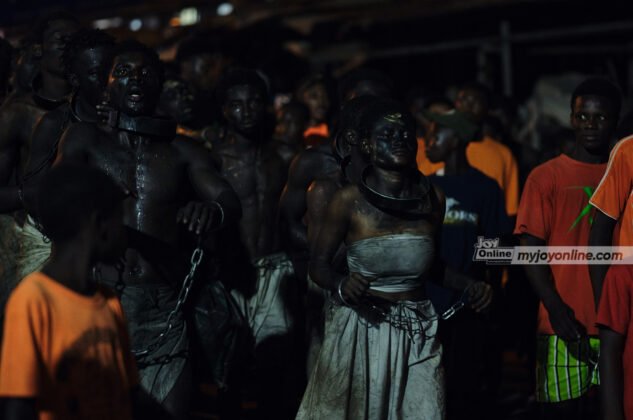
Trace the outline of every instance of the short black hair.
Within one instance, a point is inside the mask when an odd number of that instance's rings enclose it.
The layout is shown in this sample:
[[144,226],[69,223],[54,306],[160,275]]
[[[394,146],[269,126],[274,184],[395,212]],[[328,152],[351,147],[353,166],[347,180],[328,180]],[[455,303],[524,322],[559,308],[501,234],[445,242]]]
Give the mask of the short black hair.
[[32,37],[35,43],[41,44],[44,38],[44,34],[48,28],[51,22],[58,21],[68,21],[80,25],[80,21],[73,15],[65,11],[55,11],[45,16],[38,21],[33,28],[32,33]]
[[158,53],[152,48],[136,40],[128,39],[117,45],[114,52],[113,57],[114,58],[127,53],[140,53],[146,56],[157,71],[159,78],[159,82],[161,86],[164,80],[164,70],[163,63],[160,59]]
[[46,236],[54,242],[63,242],[74,238],[80,231],[83,225],[93,213],[97,213],[99,217],[105,218],[112,215],[125,196],[120,187],[107,175],[99,169],[83,164],[65,163],[52,169],[38,186],[37,195],[37,215]]
[[115,43],[114,38],[103,31],[98,29],[90,29],[82,28],[72,35],[65,45],[62,55],[62,62],[64,66],[66,74],[70,74],[72,71],[72,64],[80,53],[86,50],[104,47],[114,47]]
[[489,107],[492,103],[493,96],[490,88],[484,84],[479,82],[467,82],[460,86],[459,91],[473,91],[481,95]]
[[391,99],[378,97],[374,97],[374,100],[364,108],[359,123],[360,133],[363,138],[369,138],[376,123],[384,116],[390,114],[400,114],[405,123],[415,128],[415,120],[405,106],[399,102]]
[[392,81],[388,76],[381,72],[373,69],[365,68],[358,68],[350,72],[341,79],[339,83],[339,97],[342,101],[346,97],[348,92],[352,90],[362,81],[368,81],[380,85],[391,92],[395,89]]
[[219,106],[222,106],[226,100],[228,91],[233,87],[246,85],[254,87],[260,91],[260,92],[265,100],[268,95],[268,89],[266,83],[256,70],[235,67],[227,69],[220,78],[217,85],[216,92],[217,101]]
[[367,95],[354,98],[345,102],[342,107],[339,116],[339,120],[337,129],[340,130],[349,128],[361,132],[361,123],[364,113],[370,106],[380,98],[372,95]]
[[577,97],[584,96],[598,96],[608,99],[611,103],[614,109],[616,117],[620,115],[621,103],[622,100],[620,91],[616,85],[606,78],[600,77],[592,77],[585,80],[576,87],[573,91],[570,104],[572,111]]

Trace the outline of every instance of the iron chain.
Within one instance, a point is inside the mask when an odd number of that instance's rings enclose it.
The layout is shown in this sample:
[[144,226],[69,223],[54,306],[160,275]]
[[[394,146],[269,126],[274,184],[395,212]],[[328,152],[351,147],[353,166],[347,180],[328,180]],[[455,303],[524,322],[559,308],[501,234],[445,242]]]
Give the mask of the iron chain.
[[190,270],[184,280],[175,305],[168,315],[166,321],[166,327],[146,349],[142,350],[133,350],[132,353],[137,357],[141,358],[151,353],[163,344],[173,327],[176,315],[177,317],[186,301],[194,281],[195,274],[199,265],[201,264],[204,253],[203,249],[199,246],[194,251],[191,257],[191,265]]

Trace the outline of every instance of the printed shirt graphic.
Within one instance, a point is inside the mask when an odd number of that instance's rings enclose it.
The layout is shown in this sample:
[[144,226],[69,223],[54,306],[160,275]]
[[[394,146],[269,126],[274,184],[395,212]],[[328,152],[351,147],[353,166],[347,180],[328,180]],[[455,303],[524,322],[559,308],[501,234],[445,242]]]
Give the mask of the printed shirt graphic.
[[34,273],[24,279],[11,295],[6,310],[4,338],[0,363],[0,397],[35,397],[40,419],[131,419],[130,388],[138,384],[138,374],[130,350],[126,324],[118,298],[110,291],[103,289],[91,297],[80,295],[58,283],[41,273]]
[[[503,193],[495,181],[474,168],[470,168],[466,174],[428,177],[430,181],[441,188],[446,196],[446,210],[442,233],[441,256],[445,263],[458,271],[469,275],[477,279],[483,279],[485,264],[472,262],[478,236],[484,236],[488,238],[495,238],[510,232],[512,227],[506,214]],[[456,297],[454,292],[437,286],[431,282],[427,282],[428,292],[437,310],[449,306]]]
[[619,233],[614,235],[614,243],[624,246],[633,246],[633,135],[619,141],[612,151],[605,174],[591,199],[591,204],[613,219],[619,221]]
[[[546,241],[548,246],[587,246],[590,228],[595,212],[588,201],[603,175],[607,164],[590,164],[577,161],[565,155],[561,155],[535,168],[529,175],[524,187],[516,223],[515,234],[528,234]],[[590,335],[596,335],[594,301],[587,265],[550,265],[556,288],[564,302],[574,310],[576,318],[585,326]],[[541,303],[539,310],[538,332],[544,334],[554,334],[547,313]]]

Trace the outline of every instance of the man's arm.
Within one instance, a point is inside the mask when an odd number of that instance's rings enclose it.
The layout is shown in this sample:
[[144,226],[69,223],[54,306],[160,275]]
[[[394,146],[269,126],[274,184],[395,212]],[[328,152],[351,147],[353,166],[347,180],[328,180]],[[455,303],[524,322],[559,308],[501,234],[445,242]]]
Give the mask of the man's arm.
[[178,217],[178,222],[188,224],[190,232],[195,230],[198,234],[220,224],[230,224],[238,221],[242,215],[241,205],[237,195],[228,183],[220,175],[214,167],[212,157],[208,150],[190,140],[180,139],[173,143],[182,153],[187,162],[190,182],[199,201],[192,201],[180,211]]
[[[336,274],[332,264],[333,259],[339,247],[344,241],[350,225],[350,189],[346,188],[337,192],[332,199],[326,213],[324,222],[316,240],[309,266],[309,272],[312,280],[316,282],[320,287],[337,293],[340,277]],[[362,294],[359,287],[358,294]]]
[[[551,272],[549,266],[543,265],[525,265],[526,274],[532,286],[548,313],[552,327],[555,333],[566,341],[573,341],[578,339],[585,334],[584,328],[577,320],[572,309],[568,306],[564,302],[557,291],[551,277]],[[525,233],[521,235],[521,246],[546,246],[546,241]]]
[[307,235],[308,243],[313,247],[324,221],[329,203],[338,188],[336,184],[330,180],[322,179],[324,180],[316,180],[311,183],[307,191],[306,198],[308,220]]
[[295,157],[292,161],[289,170],[287,183],[282,193],[280,200],[280,216],[286,236],[292,250],[296,252],[304,251],[309,249],[307,234],[307,229],[303,222],[303,218],[307,210],[306,198],[307,190],[314,177],[316,168],[313,167],[313,160],[315,152],[306,150]]
[[4,406],[4,415],[1,417],[6,420],[37,420],[38,414],[35,405],[35,398],[5,398],[0,404]]
[[[613,234],[617,221],[608,216],[598,209],[596,209],[594,220],[591,228],[589,240],[589,246],[612,246]],[[594,302],[597,309],[601,297],[603,282],[610,265],[596,265],[592,264],[588,266],[594,297]]]
[[599,361],[600,383],[600,395],[602,410],[602,418],[606,420],[624,420],[623,403],[623,367],[622,360],[625,338],[624,336],[606,327],[601,327],[599,331],[600,343],[600,356]]
[[21,182],[22,186],[9,186],[0,188],[0,213],[7,213],[19,210],[25,207],[32,207],[32,196],[40,179],[52,165],[55,158],[55,142],[62,134],[60,131],[62,125],[60,113],[57,111],[51,111],[43,116],[36,125],[34,129],[29,143],[31,145],[25,171]]

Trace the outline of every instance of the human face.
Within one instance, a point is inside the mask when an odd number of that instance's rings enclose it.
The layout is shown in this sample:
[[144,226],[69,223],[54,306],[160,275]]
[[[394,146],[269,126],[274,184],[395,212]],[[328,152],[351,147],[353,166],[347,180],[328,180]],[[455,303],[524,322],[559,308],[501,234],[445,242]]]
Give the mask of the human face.
[[480,123],[488,113],[488,106],[485,98],[482,93],[472,89],[463,89],[458,94],[455,104],[455,108],[459,111],[467,115],[475,122]]
[[302,94],[302,100],[309,109],[311,118],[315,122],[320,123],[324,121],[330,108],[330,100],[325,85],[321,83],[318,83],[307,88]]
[[261,92],[255,87],[248,85],[237,85],[228,89],[226,99],[223,108],[223,112],[224,116],[232,128],[243,134],[251,134],[256,131],[264,116],[264,99]]
[[301,142],[303,139],[303,134],[306,128],[307,122],[301,113],[292,109],[283,109],[280,113],[277,124],[275,128],[275,138],[288,142],[292,141],[295,142]]
[[591,152],[593,151],[597,152],[602,151],[609,147],[617,122],[617,118],[612,105],[607,98],[591,95],[577,97],[574,102],[571,117],[571,124],[575,133],[577,144]]
[[417,141],[415,135],[415,130],[413,124],[406,122],[398,112],[393,114],[385,115],[376,122],[370,136],[370,160],[373,165],[386,169],[400,169],[411,166],[415,164],[417,148]]
[[42,41],[41,64],[42,69],[51,73],[62,76],[64,75],[64,70],[61,58],[66,43],[71,35],[79,29],[79,25],[72,21],[64,20],[55,20],[49,22],[44,32]]
[[115,57],[108,81],[107,90],[111,105],[122,112],[131,116],[143,115],[148,116],[154,113],[160,93],[160,86],[158,70],[147,56],[141,52],[126,52]]
[[427,158],[433,163],[442,162],[446,161],[454,149],[456,142],[456,134],[452,129],[439,126],[436,122],[431,122],[427,137],[425,140],[425,149]]
[[70,79],[71,83],[77,88],[79,88],[79,94],[88,100],[88,102],[94,105],[98,104],[103,94],[107,80],[107,71],[105,67],[108,63],[111,51],[111,47],[98,47],[96,48],[83,50],[72,64]]
[[187,83],[180,80],[169,80],[164,83],[162,93],[161,93],[159,106],[162,111],[179,123],[186,123],[193,120],[194,112],[194,97],[192,92]]

